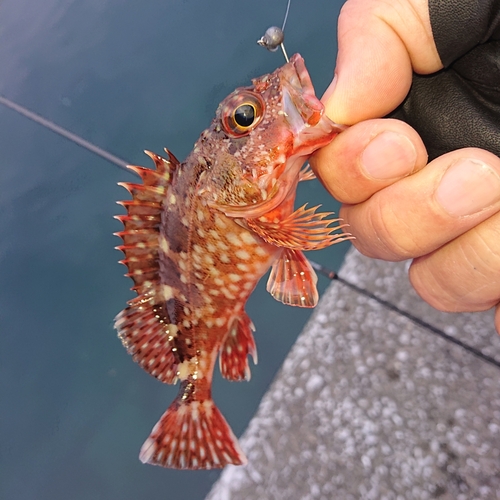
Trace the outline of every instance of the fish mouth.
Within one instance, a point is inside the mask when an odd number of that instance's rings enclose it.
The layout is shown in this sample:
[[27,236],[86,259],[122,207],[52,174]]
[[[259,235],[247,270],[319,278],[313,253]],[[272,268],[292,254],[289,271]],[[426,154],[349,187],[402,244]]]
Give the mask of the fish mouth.
[[278,69],[282,86],[282,113],[292,134],[294,139],[291,153],[285,162],[277,163],[268,175],[263,175],[259,182],[261,190],[266,195],[265,199],[252,205],[237,206],[225,205],[216,207],[227,216],[237,218],[257,218],[274,209],[284,201],[291,189],[295,188],[302,165],[313,152],[329,143],[335,136],[348,127],[332,122],[324,113],[324,106],[316,96],[312,82],[302,57],[298,54],[294,54],[288,63]]
[[[316,97],[313,85],[303,59],[299,54],[294,54],[289,63],[283,67],[282,81],[283,83],[283,110],[286,118],[294,133],[299,134],[303,127],[314,127],[319,123],[324,111],[324,106]],[[323,127],[322,133],[328,134],[328,127]]]
[[324,106],[316,96],[312,82],[303,59],[299,54],[294,54],[289,63],[282,68],[283,98],[283,113],[288,124],[294,135],[294,150],[292,154],[296,155],[300,153],[304,155],[310,154],[329,143],[336,135],[346,129],[346,126],[337,124],[330,120],[324,113]]

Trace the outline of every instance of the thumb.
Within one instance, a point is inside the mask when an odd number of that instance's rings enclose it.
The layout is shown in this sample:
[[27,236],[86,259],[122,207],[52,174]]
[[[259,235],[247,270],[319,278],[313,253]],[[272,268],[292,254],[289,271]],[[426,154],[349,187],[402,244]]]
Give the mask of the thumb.
[[334,79],[323,97],[327,115],[336,122],[350,125],[363,120],[385,116],[402,102],[409,91],[412,79],[412,71],[427,74],[443,68],[433,39],[428,10],[428,0],[404,0],[396,2],[388,2],[384,0],[348,0],[342,8],[338,22],[338,55]]

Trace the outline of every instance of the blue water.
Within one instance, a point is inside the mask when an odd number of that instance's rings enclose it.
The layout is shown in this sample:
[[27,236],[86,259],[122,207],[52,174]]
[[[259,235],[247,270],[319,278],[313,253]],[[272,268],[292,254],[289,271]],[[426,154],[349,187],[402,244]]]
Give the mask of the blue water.
[[[132,295],[115,247],[120,241],[111,234],[121,228],[111,215],[120,212],[114,201],[128,197],[116,183],[134,177],[8,109],[0,106],[0,499],[74,500],[99,499],[203,499],[219,472],[178,472],[140,464],[137,456],[141,445],[177,390],[161,384],[134,364],[119,342],[111,325],[114,316]],[[167,145],[180,159],[187,155],[195,139],[208,124],[218,103],[236,86],[248,84],[250,78],[271,71],[283,63],[280,53],[269,53],[254,43],[271,23],[281,25],[287,1],[171,0],[3,0],[0,4],[0,93],[132,163],[150,165],[141,150],[161,151]],[[267,295],[262,283],[247,306],[255,325],[260,364],[253,368],[250,383],[229,383],[216,376],[213,396],[238,435],[243,431],[311,311],[283,307]],[[318,93],[322,93],[332,77],[336,50],[336,21],[342,0],[293,1],[286,31],[288,53],[302,52]],[[322,202],[329,211],[339,207],[316,181],[302,185],[298,202]],[[336,270],[348,246],[343,244],[310,256]],[[327,286],[327,279],[320,279],[320,288]]]

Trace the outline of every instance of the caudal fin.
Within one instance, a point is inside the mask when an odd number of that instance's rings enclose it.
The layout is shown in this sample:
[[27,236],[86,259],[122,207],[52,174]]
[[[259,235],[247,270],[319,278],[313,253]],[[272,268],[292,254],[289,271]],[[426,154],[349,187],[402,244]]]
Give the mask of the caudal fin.
[[241,465],[246,464],[247,460],[241,449],[237,440],[226,421],[212,400],[184,402],[176,399],[153,429],[151,434],[142,446],[139,458],[144,463],[179,469],[204,469],[221,468],[228,464]]

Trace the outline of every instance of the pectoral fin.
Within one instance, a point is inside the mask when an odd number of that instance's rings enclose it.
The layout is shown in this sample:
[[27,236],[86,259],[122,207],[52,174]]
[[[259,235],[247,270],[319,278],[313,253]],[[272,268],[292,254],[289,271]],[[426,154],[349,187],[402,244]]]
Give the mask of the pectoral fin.
[[256,233],[267,242],[280,247],[284,247],[299,250],[316,250],[324,248],[333,244],[353,238],[351,234],[347,233],[333,233],[337,230],[347,226],[347,224],[338,225],[334,227],[330,227],[331,224],[341,221],[343,219],[325,219],[332,213],[315,213],[319,206],[308,208],[304,205],[288,216],[281,220],[275,221],[268,221],[263,217],[256,219],[247,219],[246,223],[250,229]]
[[301,170],[299,173],[299,182],[304,181],[312,180],[316,179],[316,176],[312,170],[309,163],[307,163]]

